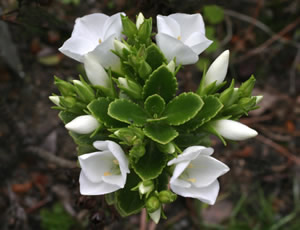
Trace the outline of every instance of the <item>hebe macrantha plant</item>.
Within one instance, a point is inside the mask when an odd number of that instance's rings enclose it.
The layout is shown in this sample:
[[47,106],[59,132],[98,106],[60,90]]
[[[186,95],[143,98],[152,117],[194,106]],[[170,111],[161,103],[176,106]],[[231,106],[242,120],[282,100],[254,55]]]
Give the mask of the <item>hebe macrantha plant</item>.
[[195,198],[209,204],[214,204],[219,191],[219,184],[217,178],[230,170],[226,165],[212,157],[213,150],[210,146],[210,135],[217,135],[226,146],[225,139],[234,140],[244,140],[257,135],[256,131],[236,121],[242,116],[256,108],[261,96],[251,96],[255,81],[253,76],[236,89],[233,80],[227,88],[224,79],[227,72],[230,51],[223,52],[211,65],[203,76],[196,92],[186,92],[178,94],[177,72],[185,65],[197,62],[199,54],[212,43],[205,36],[204,24],[200,14],[175,14],[168,16],[157,16],[158,32],[155,37],[152,29],[152,18],[146,19],[140,13],[135,24],[123,14],[116,14],[110,17],[103,14],[93,14],[77,19],[71,38],[70,37],[59,50],[65,54],[83,63],[86,75],[70,82],[55,77],[55,82],[61,94],[50,96],[51,101],[57,105],[53,108],[60,110],[59,116],[77,145],[79,163],[82,168],[79,181],[81,195],[105,195],[108,204],[114,205],[122,216],[134,214],[145,208],[150,217],[157,223],[163,214],[163,204],[174,202],[177,195]]

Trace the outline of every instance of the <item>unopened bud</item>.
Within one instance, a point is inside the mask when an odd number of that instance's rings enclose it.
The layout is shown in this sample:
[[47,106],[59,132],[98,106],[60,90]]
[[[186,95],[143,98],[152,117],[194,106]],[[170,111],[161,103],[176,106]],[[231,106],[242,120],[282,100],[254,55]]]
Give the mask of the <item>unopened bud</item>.
[[164,190],[164,191],[159,192],[159,199],[161,203],[170,203],[175,201],[177,197],[177,195],[172,192],[168,190]]
[[144,19],[145,19],[143,14],[140,12],[138,15],[136,22],[136,26],[138,30],[139,29],[141,25],[142,23],[143,25]]
[[146,208],[148,212],[148,213],[152,213],[156,211],[156,210],[160,208],[161,205],[159,199],[155,196],[151,196],[148,200],[147,198],[146,204]]
[[49,98],[55,105],[60,106],[59,102],[60,102],[59,96],[49,96]]

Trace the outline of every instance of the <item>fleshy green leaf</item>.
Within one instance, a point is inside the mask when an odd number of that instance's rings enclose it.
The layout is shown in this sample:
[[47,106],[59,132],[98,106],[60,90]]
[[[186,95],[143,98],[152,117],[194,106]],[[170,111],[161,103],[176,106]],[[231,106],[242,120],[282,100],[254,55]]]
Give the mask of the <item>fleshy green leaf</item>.
[[160,49],[153,43],[153,44],[148,47],[147,47],[146,51],[147,59],[146,57],[146,62],[150,65],[153,70],[156,69],[164,63],[166,63],[166,59]]
[[240,97],[250,97],[254,86],[256,81],[255,77],[253,75],[245,82],[243,82],[238,90],[238,91],[240,95]]
[[171,141],[178,136],[178,132],[173,128],[170,126],[166,124],[162,124],[150,123],[152,124],[147,124],[145,128],[143,130],[146,136],[147,136],[151,139],[161,144],[166,144]]
[[147,146],[146,147],[146,152],[143,157],[141,157],[137,163],[132,162],[134,163],[132,165],[136,173],[144,180],[150,180],[158,177],[162,172],[165,166],[168,159],[168,155],[160,152],[156,147],[154,143],[152,143]]
[[176,97],[171,101],[167,104],[166,108],[162,116],[166,116],[168,124],[173,125],[179,125],[183,124],[191,119],[199,112],[203,105],[203,101],[202,101],[201,97],[194,93],[190,92],[188,93],[183,93]]
[[151,114],[153,116],[157,115],[158,116],[164,111],[165,107],[165,103],[164,99],[157,94],[155,94],[150,96],[145,100],[144,106],[147,112]]
[[143,200],[141,198],[140,200],[139,192],[137,191],[132,191],[131,189],[137,185],[140,182],[140,178],[132,171],[128,174],[125,186],[124,188],[116,192],[116,198],[117,204],[116,202],[116,207],[119,212],[123,217],[131,215],[137,213],[143,208],[144,204]]
[[192,131],[196,130],[198,128],[202,125],[210,120],[217,115],[220,110],[221,110],[223,106],[222,104],[217,97],[213,96],[203,97],[204,105],[200,111],[199,111],[195,117],[183,125],[182,127],[187,130]]
[[176,92],[177,88],[177,81],[173,73],[164,65],[154,71],[149,77],[145,83],[143,90],[143,97],[146,98],[151,95],[156,94],[160,95],[165,101],[167,101],[171,100],[174,96]]
[[224,19],[224,12],[222,8],[216,5],[206,5],[205,7],[204,5],[203,11],[205,19],[206,19],[212,24],[217,24],[223,21]]
[[69,133],[70,135],[73,139],[76,144],[81,146],[84,145],[88,145],[92,146],[93,142],[100,140],[106,140],[107,138],[107,136],[98,133],[92,137],[91,138],[89,134],[78,134],[70,131]]
[[208,133],[202,132],[196,132],[198,133],[193,133],[181,134],[175,139],[175,143],[180,147],[182,148],[186,148],[192,146],[198,145],[205,146],[210,146],[210,139]]
[[138,126],[141,126],[145,124],[147,119],[147,115],[141,107],[134,103],[128,100],[124,99],[117,99],[111,103],[110,104],[108,108],[108,115],[115,119],[119,120],[119,121]]
[[63,122],[65,124],[69,123],[71,121],[77,117],[79,115],[76,115],[76,114],[65,111],[61,111],[58,116],[59,116],[59,117]]
[[104,126],[111,127],[123,127],[124,125],[124,123],[114,119],[107,114],[109,105],[111,102],[111,100],[107,98],[102,97],[92,101],[88,106],[89,111],[91,112],[94,117],[98,119],[106,125]]

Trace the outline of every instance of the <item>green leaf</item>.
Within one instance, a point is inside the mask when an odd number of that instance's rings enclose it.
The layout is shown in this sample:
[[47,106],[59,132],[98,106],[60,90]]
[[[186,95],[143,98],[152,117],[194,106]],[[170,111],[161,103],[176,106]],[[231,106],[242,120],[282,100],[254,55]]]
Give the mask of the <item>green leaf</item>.
[[212,24],[217,24],[223,21],[224,19],[224,12],[222,8],[216,5],[205,5],[203,9],[204,16],[206,20],[207,20]]
[[143,157],[141,157],[137,163],[133,162],[132,165],[135,171],[144,181],[146,180],[150,180],[158,177],[162,172],[166,165],[166,163],[168,159],[167,154],[162,153],[159,151],[154,143],[150,143],[146,148],[146,152]]
[[108,205],[112,205],[115,204],[116,200],[116,193],[112,192],[112,193],[105,194],[105,199]]
[[160,114],[164,111],[165,107],[165,103],[164,99],[157,94],[155,94],[150,96],[145,100],[144,106],[147,112],[151,114],[153,116],[160,116]]
[[193,133],[181,134],[175,139],[175,143],[180,147],[182,148],[186,148],[192,146],[198,145],[205,146],[209,146],[211,145],[210,140],[208,133],[202,132],[196,132],[198,133]]
[[210,120],[217,115],[220,110],[221,110],[223,106],[222,104],[217,97],[213,96],[203,97],[204,105],[194,118],[189,121],[182,126],[185,129],[189,131],[193,131],[195,130]]
[[168,124],[173,125],[179,125],[183,124],[191,119],[199,112],[203,105],[203,101],[202,101],[201,97],[194,93],[190,92],[188,93],[183,93],[176,97],[171,101],[167,104],[166,108],[162,116],[166,116]]
[[167,61],[163,54],[156,44],[153,43],[153,44],[148,47],[147,46],[146,53],[146,57],[147,55],[146,61],[151,67],[153,70],[158,68],[160,66]]
[[178,132],[173,128],[170,126],[166,124],[162,124],[150,123],[152,124],[147,124],[145,128],[143,130],[146,136],[147,136],[151,139],[161,144],[166,144],[168,143],[178,136]]
[[140,200],[139,192],[137,191],[131,191],[131,189],[137,185],[141,180],[140,179],[135,173],[131,171],[127,176],[127,178],[126,183],[124,188],[116,192],[116,198],[117,204],[116,202],[116,207],[119,212],[123,217],[131,215],[137,213],[143,208],[144,204],[143,200],[141,198]]
[[77,145],[82,146],[87,145],[92,146],[93,142],[100,140],[106,140],[107,138],[107,136],[100,134],[99,133],[95,135],[94,135],[91,139],[90,134],[78,134],[70,131],[69,133],[71,137],[72,137],[74,141]]
[[238,91],[240,95],[240,97],[250,97],[252,93],[252,91],[256,81],[255,77],[252,75],[246,82],[242,83],[239,89],[238,90]]
[[135,24],[130,20],[127,16],[121,15],[121,17],[123,28],[123,34],[127,36],[129,38],[133,39],[137,33],[138,31]]
[[95,152],[97,150],[91,145],[79,145],[76,147],[77,153],[78,156],[83,154]]
[[154,71],[149,77],[145,83],[143,90],[143,97],[146,98],[151,95],[156,94],[160,95],[165,101],[167,101],[171,100],[174,96],[176,92],[177,88],[177,82],[176,78],[172,72],[164,65]]
[[87,106],[89,110],[95,118],[96,118],[105,124],[105,126],[110,127],[124,127],[125,124],[119,121],[112,118],[112,117],[107,114],[109,105],[111,102],[111,100],[107,98],[102,97],[94,100]]
[[59,112],[59,116],[58,114],[59,118],[64,122],[62,123],[66,124],[68,123],[77,117],[79,115],[76,115],[76,114],[65,111],[63,111]]
[[134,103],[126,99],[117,99],[111,103],[110,104],[108,108],[108,115],[122,122],[138,126],[141,126],[145,124],[147,119],[147,115],[143,109],[141,107]]

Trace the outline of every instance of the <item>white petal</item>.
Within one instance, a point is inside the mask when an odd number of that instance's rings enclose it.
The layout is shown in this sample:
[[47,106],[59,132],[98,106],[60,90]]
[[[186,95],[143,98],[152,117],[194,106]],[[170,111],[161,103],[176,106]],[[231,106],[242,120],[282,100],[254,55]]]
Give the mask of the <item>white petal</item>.
[[169,15],[169,17],[174,19],[180,26],[181,33],[181,37],[182,41],[185,41],[192,33],[197,32],[201,32],[199,33],[205,34],[205,30],[204,23],[202,17],[199,13],[195,14],[188,14],[180,13],[177,13]]
[[112,153],[118,161],[120,166],[121,174],[126,177],[126,173],[128,173],[130,172],[128,166],[129,163],[127,158],[124,152],[120,146],[116,143],[112,141],[106,141],[108,144],[108,148]]
[[123,28],[122,27],[121,14],[125,15],[123,14],[125,13],[117,13],[109,17],[105,23],[103,30],[104,35],[103,40],[107,40],[110,36],[114,35],[116,37],[114,38],[120,39],[121,37]]
[[59,96],[49,96],[49,98],[55,105],[60,106],[59,103],[60,101]]
[[181,179],[176,178],[178,179],[176,179],[171,181],[170,179],[170,184],[173,184],[171,185],[176,186],[184,188],[189,188],[193,185],[191,183]]
[[219,190],[219,183],[217,180],[213,182],[213,183],[206,187],[201,188],[193,187],[189,188],[185,188],[173,185],[174,184],[170,184],[171,188],[172,191],[177,194],[181,196],[186,197],[195,198],[201,200],[201,201],[206,203],[212,205],[215,203]]
[[89,115],[83,115],[77,117],[70,122],[65,125],[65,128],[76,133],[81,134],[88,134],[92,132],[99,127],[99,123],[98,122],[93,116]]
[[92,143],[94,144],[93,145],[96,149],[104,151],[104,150],[108,150],[108,143],[105,141],[96,141]]
[[217,85],[222,83],[224,80],[226,76],[228,68],[229,58],[229,50],[227,50],[217,57],[217,58],[210,66],[206,74],[204,81],[204,85],[206,86],[216,81],[218,81],[216,83]]
[[101,195],[110,193],[120,189],[120,187],[116,185],[108,184],[104,182],[96,183],[91,182],[81,170],[79,181],[80,185],[80,193],[83,195]]
[[117,175],[103,176],[102,179],[104,182],[109,184],[116,185],[121,188],[123,188],[125,184],[126,180],[126,175],[125,173],[125,178],[122,177],[122,175]]
[[183,42],[179,41],[179,40],[168,35],[161,33],[157,33],[156,38],[157,44],[162,51],[166,58],[167,58],[168,62],[172,60],[176,57],[176,64],[183,64],[181,65],[193,64],[197,62],[198,60],[198,55],[194,52],[193,52],[191,48],[183,44]]
[[204,155],[199,155],[196,159],[192,161],[186,171],[187,171],[189,177],[194,179],[196,180],[192,183],[197,187],[205,187],[209,185],[213,182],[220,176],[224,174],[229,171],[229,170],[228,166],[221,162],[210,156]]
[[181,162],[177,164],[176,165],[175,170],[174,168],[173,174],[170,180],[170,184],[171,183],[179,177],[184,171],[190,163],[190,161],[185,161]]
[[175,60],[171,60],[168,64],[167,67],[173,74],[175,71],[176,65],[174,61]]
[[260,103],[262,101],[263,97],[262,95],[258,95],[260,96],[255,96],[256,100],[256,104]]
[[178,157],[173,159],[172,160],[168,162],[168,166],[173,165],[171,164],[176,164],[183,161],[189,161],[193,160],[197,158],[199,154],[206,155],[211,155],[213,152],[214,151],[213,148],[207,147],[209,148],[202,146],[192,146],[185,149],[182,154],[178,155]]
[[181,37],[180,27],[178,23],[173,19],[171,17],[159,15],[157,17],[157,25],[158,33],[163,33],[168,35],[172,37],[177,39]]
[[137,19],[136,20],[136,26],[138,30],[142,24],[143,24],[144,20],[145,19],[143,14],[140,12],[138,15]]
[[149,215],[153,221],[154,221],[157,225],[159,221],[161,216],[161,206],[160,208],[153,212],[154,213],[149,213]]
[[219,120],[213,123],[213,125],[214,129],[222,136],[227,139],[232,140],[238,141],[245,140],[249,138],[255,137],[258,133],[254,130],[243,124],[239,122],[231,120]]
[[89,180],[94,183],[103,181],[102,180],[102,176],[106,174],[104,173],[110,172],[113,165],[114,156],[108,151],[103,151],[105,152],[95,152],[81,155],[78,157],[81,168],[84,173]]
[[93,85],[97,85],[109,88],[111,87],[110,79],[109,79],[108,75],[102,66],[97,60],[93,54],[89,53],[88,54],[84,56],[84,66],[87,76],[89,80]]
[[93,50],[96,46],[93,42],[89,40],[85,37],[77,36],[72,36],[72,37],[65,41],[62,47],[59,48],[59,51],[65,55],[76,60],[80,62],[83,62],[83,56],[87,53]]
[[184,43],[185,44],[191,48],[195,53],[199,55],[201,53],[208,47],[209,47],[212,42],[212,41],[206,38],[204,34],[197,32],[195,32],[190,35]]
[[110,67],[114,70],[118,71],[120,68],[120,61],[118,57],[113,53],[110,51],[114,49],[114,41],[117,36],[118,35],[114,34],[112,35],[96,47],[91,53],[91,55],[93,55],[104,68],[108,68]]

